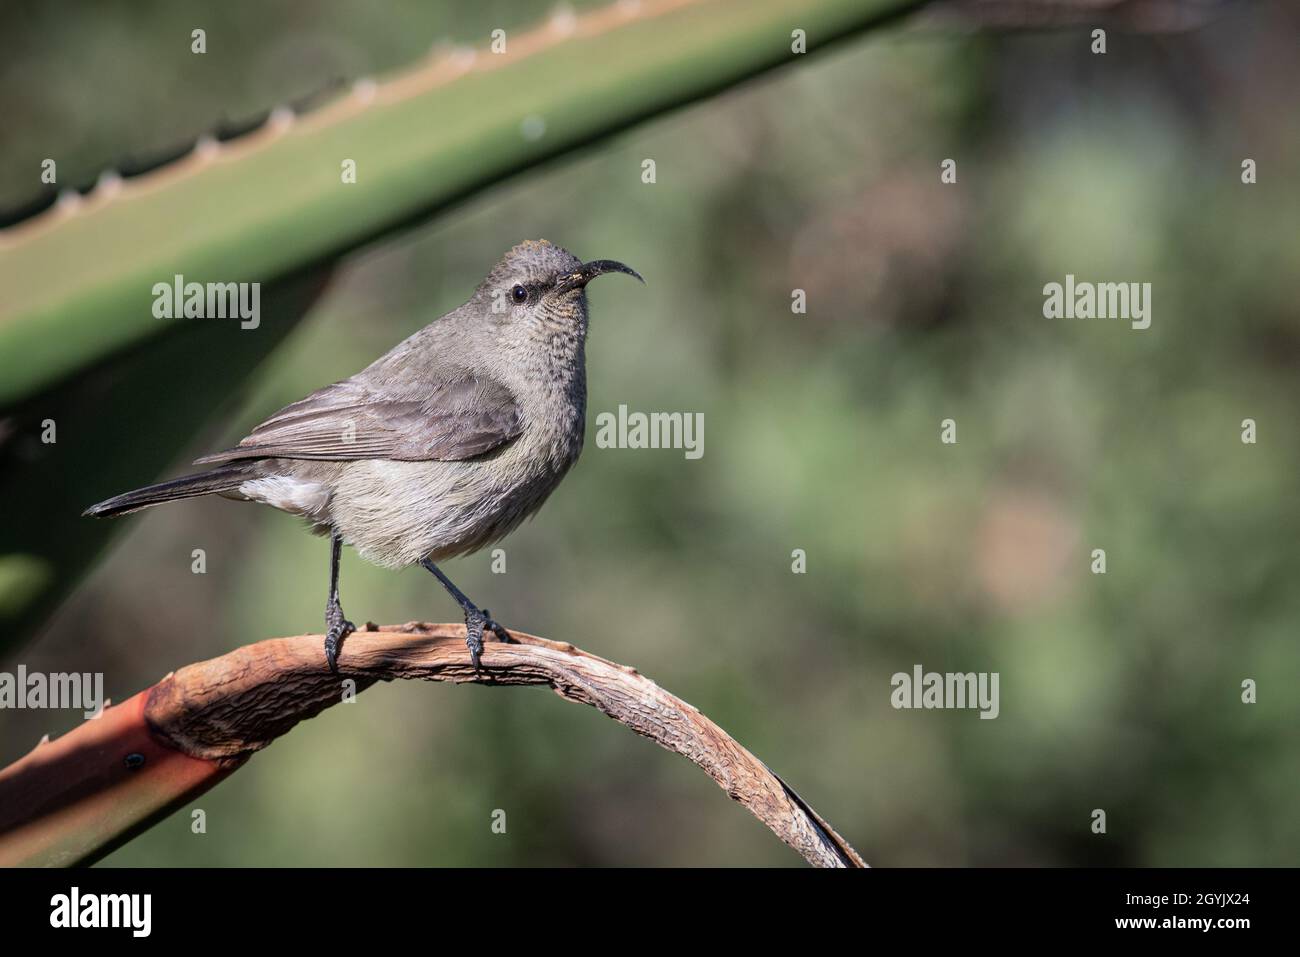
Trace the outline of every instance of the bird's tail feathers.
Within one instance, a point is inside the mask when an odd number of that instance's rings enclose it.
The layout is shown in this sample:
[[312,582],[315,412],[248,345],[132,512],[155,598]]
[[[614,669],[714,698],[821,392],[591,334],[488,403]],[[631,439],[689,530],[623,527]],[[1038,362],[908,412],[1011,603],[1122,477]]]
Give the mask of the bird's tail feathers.
[[81,514],[92,517],[111,517],[129,513],[166,502],[214,493],[233,490],[253,475],[249,463],[234,464],[148,486],[118,495],[89,507]]

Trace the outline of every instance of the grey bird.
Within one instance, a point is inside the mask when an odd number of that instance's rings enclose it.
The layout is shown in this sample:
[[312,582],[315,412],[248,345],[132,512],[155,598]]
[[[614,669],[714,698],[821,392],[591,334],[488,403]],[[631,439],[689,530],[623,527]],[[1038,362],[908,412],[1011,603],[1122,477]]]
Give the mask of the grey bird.
[[352,545],[363,558],[390,569],[420,564],[435,576],[463,609],[472,665],[479,670],[485,630],[508,642],[507,631],[465,596],[435,563],[473,552],[503,538],[540,507],[576,461],[583,446],[586,399],[585,343],[589,321],[585,285],[601,274],[619,271],[644,281],[632,268],[612,260],[583,261],[545,240],[518,244],[496,264],[466,303],[418,331],[356,375],[320,389],[273,414],[234,448],[195,460],[211,469],[119,495],[88,508],[84,515],[102,517],[124,514],[162,503],[207,494],[262,503],[305,518],[314,532],[331,537],[330,585],[326,609],[325,655],[334,672],[343,640],[354,628],[341,609],[337,582],[342,544]]

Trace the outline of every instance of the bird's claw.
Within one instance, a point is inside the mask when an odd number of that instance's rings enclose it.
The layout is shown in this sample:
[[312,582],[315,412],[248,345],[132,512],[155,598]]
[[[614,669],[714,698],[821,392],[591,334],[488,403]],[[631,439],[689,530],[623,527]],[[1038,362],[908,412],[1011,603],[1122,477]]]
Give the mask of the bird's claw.
[[498,641],[505,643],[517,643],[505,628],[493,619],[489,611],[485,608],[481,610],[485,620],[484,625],[485,629],[493,632]]

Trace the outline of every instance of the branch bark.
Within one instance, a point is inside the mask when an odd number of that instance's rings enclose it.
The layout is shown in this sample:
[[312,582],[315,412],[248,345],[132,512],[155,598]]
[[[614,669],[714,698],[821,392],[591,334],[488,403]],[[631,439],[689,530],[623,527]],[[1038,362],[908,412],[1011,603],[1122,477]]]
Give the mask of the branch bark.
[[[246,646],[221,657],[182,668],[143,693],[52,743],[46,742],[0,774],[0,863],[84,863],[99,857],[209,788],[299,722],[344,699],[341,682],[350,678],[358,692],[381,680],[405,679],[477,683],[496,687],[546,685],[566,700],[591,705],[637,733],[691,760],[810,864],[821,867],[866,867],[858,853],[768,767],[698,710],[632,669],[585,652],[569,644],[512,631],[516,643],[487,642],[477,676],[464,645],[464,626],[411,623],[403,626],[367,627],[346,638],[337,677],[324,667],[320,636],[273,639]],[[102,833],[88,840],[85,827],[99,820]],[[69,839],[69,828],[82,828],[81,838]]]

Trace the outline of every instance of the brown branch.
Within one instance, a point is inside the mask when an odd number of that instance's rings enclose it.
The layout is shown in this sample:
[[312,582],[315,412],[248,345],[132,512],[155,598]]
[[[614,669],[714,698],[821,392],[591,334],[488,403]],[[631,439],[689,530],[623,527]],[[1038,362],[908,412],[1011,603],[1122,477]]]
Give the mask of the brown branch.
[[217,784],[294,725],[378,681],[407,678],[493,685],[546,685],[565,699],[591,705],[634,731],[691,760],[813,866],[866,867],[859,855],[772,771],[704,715],[632,669],[556,642],[512,631],[516,644],[489,642],[482,657],[483,671],[476,676],[464,645],[464,626],[411,624],[398,627],[368,628],[347,638],[336,676],[324,666],[320,635],[266,640],[184,668],[52,742],[44,738],[30,753],[0,771],[0,867],[91,864]]
[[265,640],[216,659],[191,665],[167,677],[149,693],[144,714],[152,733],[189,756],[219,763],[240,762],[290,729],[294,724],[341,700],[340,679],[353,679],[358,691],[380,680],[405,679],[478,683],[492,686],[545,685],[567,700],[591,705],[630,729],[691,760],[812,865],[830,867],[866,867],[856,851],[758,759],[694,707],[667,692],[634,669],[605,660],[569,645],[513,631],[517,644],[488,641],[482,658],[483,672],[476,677],[464,645],[464,626],[413,624],[377,628],[371,625],[347,638],[335,677],[324,666],[319,636]]

